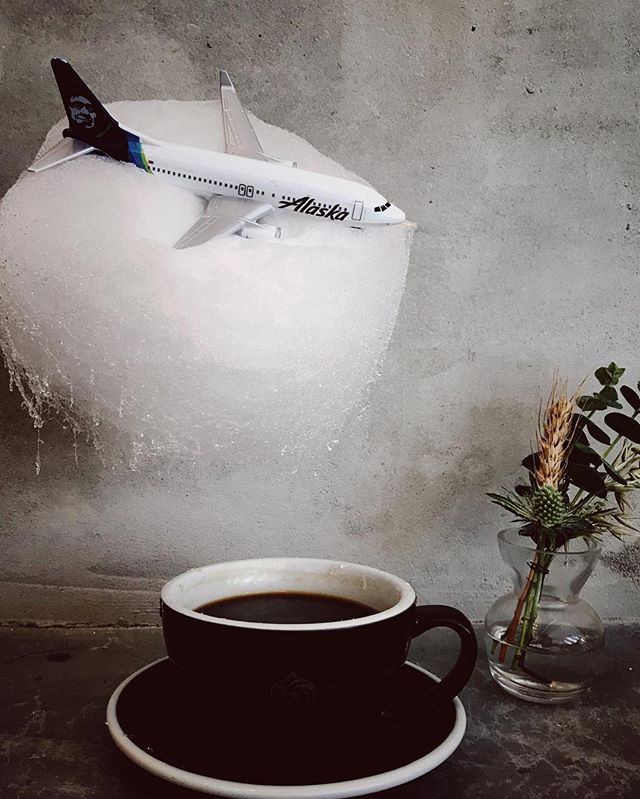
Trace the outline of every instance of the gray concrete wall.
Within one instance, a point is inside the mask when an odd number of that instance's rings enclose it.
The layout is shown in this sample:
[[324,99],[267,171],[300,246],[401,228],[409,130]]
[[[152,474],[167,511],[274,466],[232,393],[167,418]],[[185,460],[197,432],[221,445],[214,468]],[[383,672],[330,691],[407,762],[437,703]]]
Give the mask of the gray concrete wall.
[[[287,553],[347,558],[379,565],[411,580],[422,600],[455,603],[477,620],[507,584],[494,546],[502,515],[484,498],[484,492],[514,482],[519,460],[528,451],[540,395],[546,393],[555,369],[577,381],[611,358],[640,376],[638,344],[640,209],[640,139],[637,120],[640,71],[640,7],[632,0],[605,3],[585,0],[460,3],[447,0],[193,2],[41,2],[9,0],[0,9],[1,192],[28,166],[47,130],[62,115],[47,59],[61,54],[98,79],[91,84],[104,99],[211,98],[218,66],[234,74],[247,107],[267,122],[287,127],[371,182],[402,207],[418,225],[406,291],[383,373],[371,390],[368,410],[348,425],[333,450],[303,463],[256,464],[232,471],[167,464],[131,473],[102,467],[89,448],[81,448],[76,468],[70,434],[53,420],[43,429],[42,474],[35,476],[36,432],[0,375],[1,618],[99,622],[155,620],[156,590],[163,580],[190,566],[227,558]],[[584,592],[605,617],[640,617],[638,546],[602,561]],[[241,512],[248,482],[261,511]]]

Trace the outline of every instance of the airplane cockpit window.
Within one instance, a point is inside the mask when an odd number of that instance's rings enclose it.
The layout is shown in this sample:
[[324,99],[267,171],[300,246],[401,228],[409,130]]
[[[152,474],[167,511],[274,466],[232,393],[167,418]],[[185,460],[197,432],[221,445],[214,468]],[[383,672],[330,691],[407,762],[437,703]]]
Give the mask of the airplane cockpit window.
[[383,205],[375,207],[373,210],[375,211],[373,212],[382,212],[388,209],[391,205],[390,201],[386,201]]

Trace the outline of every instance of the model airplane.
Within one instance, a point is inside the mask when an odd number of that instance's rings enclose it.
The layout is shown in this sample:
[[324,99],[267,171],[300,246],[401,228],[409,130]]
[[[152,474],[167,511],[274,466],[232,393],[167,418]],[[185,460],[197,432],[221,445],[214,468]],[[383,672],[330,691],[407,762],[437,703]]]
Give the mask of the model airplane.
[[34,162],[29,170],[38,172],[89,153],[98,152],[124,162],[128,162],[163,180],[209,200],[205,212],[174,246],[180,248],[195,246],[217,237],[237,233],[248,238],[280,238],[280,228],[260,222],[277,208],[355,227],[397,224],[405,220],[405,213],[387,201],[375,190],[359,183],[297,168],[295,163],[281,161],[264,153],[227,73],[220,70],[220,89],[226,153],[222,153],[162,142],[119,124],[109,113],[68,63],[55,57],[51,63],[69,121],[62,140]]

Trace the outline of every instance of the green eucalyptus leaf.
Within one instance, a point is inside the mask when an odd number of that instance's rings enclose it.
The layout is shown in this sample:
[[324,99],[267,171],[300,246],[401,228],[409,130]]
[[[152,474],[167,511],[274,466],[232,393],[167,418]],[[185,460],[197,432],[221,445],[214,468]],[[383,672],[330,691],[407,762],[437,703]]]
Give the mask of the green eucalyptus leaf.
[[529,471],[534,472],[538,465],[538,453],[532,453],[522,460],[521,465]]
[[600,463],[602,460],[601,456],[588,444],[586,445],[579,441],[577,441],[575,445],[576,449],[587,457],[589,461],[596,463]]
[[592,458],[587,454],[580,449],[581,448],[576,447],[572,451],[568,459],[567,463],[567,467],[570,471],[571,466],[575,464],[583,465],[587,467],[591,464]]
[[587,395],[580,396],[576,402],[578,406],[582,411],[587,412],[598,411],[606,409],[608,407],[608,403],[602,400],[596,395],[591,396]]
[[611,440],[607,433],[600,428],[600,427],[590,420],[586,418],[586,428],[591,436],[596,440],[601,443],[606,445],[610,444]]
[[640,410],[640,396],[633,389],[625,385],[620,388],[620,391],[627,402],[636,410]]
[[572,413],[572,429],[573,435],[576,435],[579,431],[583,430],[586,424],[587,420],[587,416],[580,413]]
[[613,385],[617,384],[620,378],[625,372],[625,368],[618,367],[614,362],[611,362],[607,368],[611,378],[611,384]]
[[611,375],[607,367],[600,367],[595,371],[594,375],[598,381],[601,385],[606,386],[611,384]]
[[617,401],[617,399],[610,398],[605,396],[599,396],[599,398],[605,407],[611,408],[622,409],[622,404]]
[[601,391],[593,395],[599,398],[607,407],[622,408],[622,406],[618,400],[618,391],[612,386],[605,386]]
[[580,464],[570,464],[568,471],[569,480],[574,485],[584,490],[593,495],[598,496],[605,497],[607,492],[606,485],[601,474],[595,470]]
[[618,393],[616,389],[611,385],[606,385],[598,392],[598,396],[603,399],[616,401],[618,398]]
[[589,448],[590,444],[588,437],[581,428],[576,434],[575,432],[573,439],[574,445],[582,444],[581,445]]
[[613,430],[620,435],[637,444],[640,444],[640,423],[630,417],[616,412],[607,414],[604,418],[605,423]]

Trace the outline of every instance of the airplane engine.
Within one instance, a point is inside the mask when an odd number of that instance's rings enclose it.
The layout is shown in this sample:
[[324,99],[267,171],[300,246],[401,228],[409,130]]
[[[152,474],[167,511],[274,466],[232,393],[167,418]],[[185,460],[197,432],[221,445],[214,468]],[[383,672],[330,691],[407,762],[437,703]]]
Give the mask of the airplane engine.
[[296,161],[280,159],[263,153],[262,155],[265,160],[285,166],[290,167],[297,168],[298,165]]
[[278,239],[281,237],[281,228],[277,226],[255,223],[250,225],[245,225],[245,226],[240,233],[241,237],[249,239],[265,240]]

